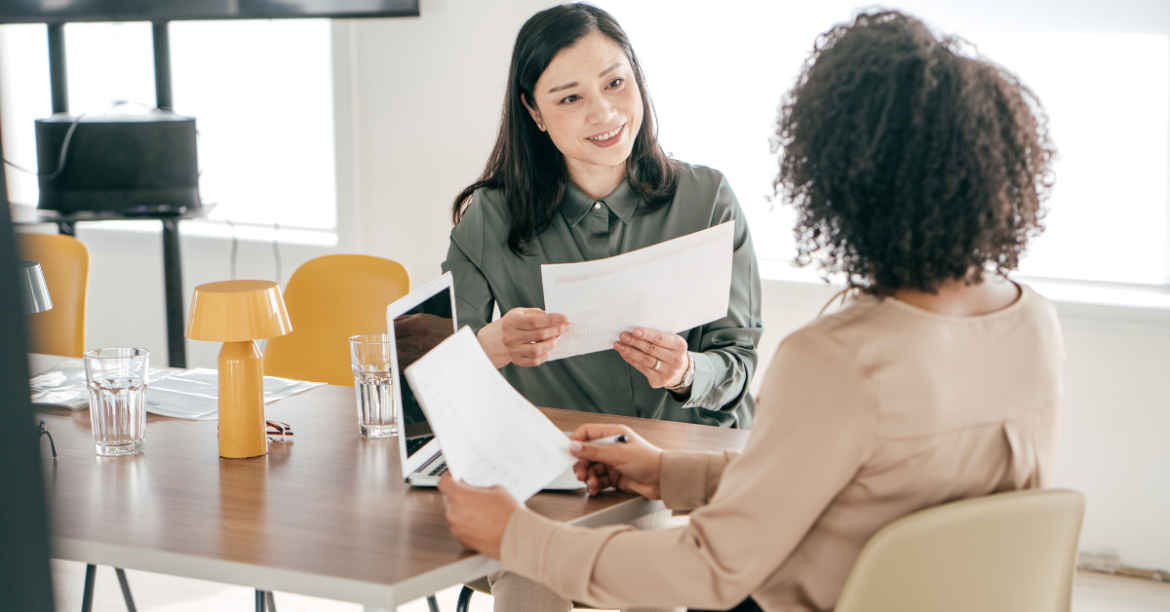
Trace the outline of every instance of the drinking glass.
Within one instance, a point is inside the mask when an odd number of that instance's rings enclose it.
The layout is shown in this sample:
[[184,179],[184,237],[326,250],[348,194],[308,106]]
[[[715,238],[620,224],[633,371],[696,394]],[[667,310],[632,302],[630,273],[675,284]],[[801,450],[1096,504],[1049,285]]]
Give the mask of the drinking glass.
[[84,352],[84,359],[90,403],[90,414],[96,453],[101,456],[135,455],[144,450],[145,423],[145,404],[149,367],[149,351],[141,348],[112,348]]
[[393,381],[390,355],[392,350],[389,335],[385,333],[369,333],[356,335],[350,338],[351,356],[351,363],[355,378],[355,391],[360,435],[370,438],[382,438],[397,435],[397,426],[394,407],[391,393]]

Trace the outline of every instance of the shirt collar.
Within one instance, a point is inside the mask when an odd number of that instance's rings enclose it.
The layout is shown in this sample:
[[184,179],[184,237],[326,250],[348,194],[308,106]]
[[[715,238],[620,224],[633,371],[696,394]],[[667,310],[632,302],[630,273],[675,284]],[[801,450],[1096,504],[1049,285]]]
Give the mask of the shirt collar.
[[561,213],[570,226],[576,226],[592,208],[596,201],[601,201],[625,223],[630,224],[641,198],[629,183],[628,179],[624,179],[611,193],[599,200],[593,200],[570,182],[566,182],[565,194],[560,206]]

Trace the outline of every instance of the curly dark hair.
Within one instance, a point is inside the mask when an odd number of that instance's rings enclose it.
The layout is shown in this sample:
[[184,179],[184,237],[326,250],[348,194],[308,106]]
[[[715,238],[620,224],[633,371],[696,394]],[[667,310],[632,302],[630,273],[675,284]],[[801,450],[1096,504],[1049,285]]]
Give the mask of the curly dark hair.
[[1047,116],[1035,95],[1010,72],[981,58],[966,57],[962,51],[966,42],[956,37],[936,38],[921,21],[897,12],[883,11],[859,15],[852,25],[839,25],[819,37],[794,86],[781,103],[773,150],[782,152],[774,188],[796,207],[797,265],[817,264],[823,277],[844,273],[849,285],[882,296],[907,288],[935,293],[943,282],[961,279],[971,284],[982,282],[984,271],[1003,273],[1016,268],[1029,238],[1043,232],[1044,205],[1053,183],[1051,163],[1056,153],[1048,139]]

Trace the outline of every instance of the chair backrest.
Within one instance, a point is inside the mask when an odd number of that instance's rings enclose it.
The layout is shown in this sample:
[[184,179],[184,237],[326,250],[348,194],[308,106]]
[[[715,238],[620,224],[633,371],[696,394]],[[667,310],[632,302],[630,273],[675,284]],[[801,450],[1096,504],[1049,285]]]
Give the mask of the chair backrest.
[[999,494],[942,505],[912,514],[890,523],[873,536],[859,556],[835,608],[836,612],[1069,612],[1078,544],[1085,501],[1083,493],[1069,490],[1032,490]]
[[387,259],[361,255],[328,255],[311,260],[299,267],[290,279],[283,295],[293,330],[290,334],[268,339],[264,357],[264,373],[268,375],[354,387],[348,338],[361,333],[386,331],[386,306],[410,292],[409,274],[401,264]]
[[33,233],[18,233],[18,241],[21,258],[40,262],[53,306],[51,310],[26,316],[29,333],[29,350],[33,352],[82,358],[85,349],[86,305],[89,270],[89,252],[83,243],[71,236]]

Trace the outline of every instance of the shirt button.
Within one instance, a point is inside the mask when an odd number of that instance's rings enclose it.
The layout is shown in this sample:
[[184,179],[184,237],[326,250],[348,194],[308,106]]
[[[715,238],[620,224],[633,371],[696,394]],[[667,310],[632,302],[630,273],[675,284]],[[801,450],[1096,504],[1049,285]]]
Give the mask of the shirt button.
[[602,202],[598,201],[599,202],[595,202],[594,207],[595,210],[600,210],[602,207]]

